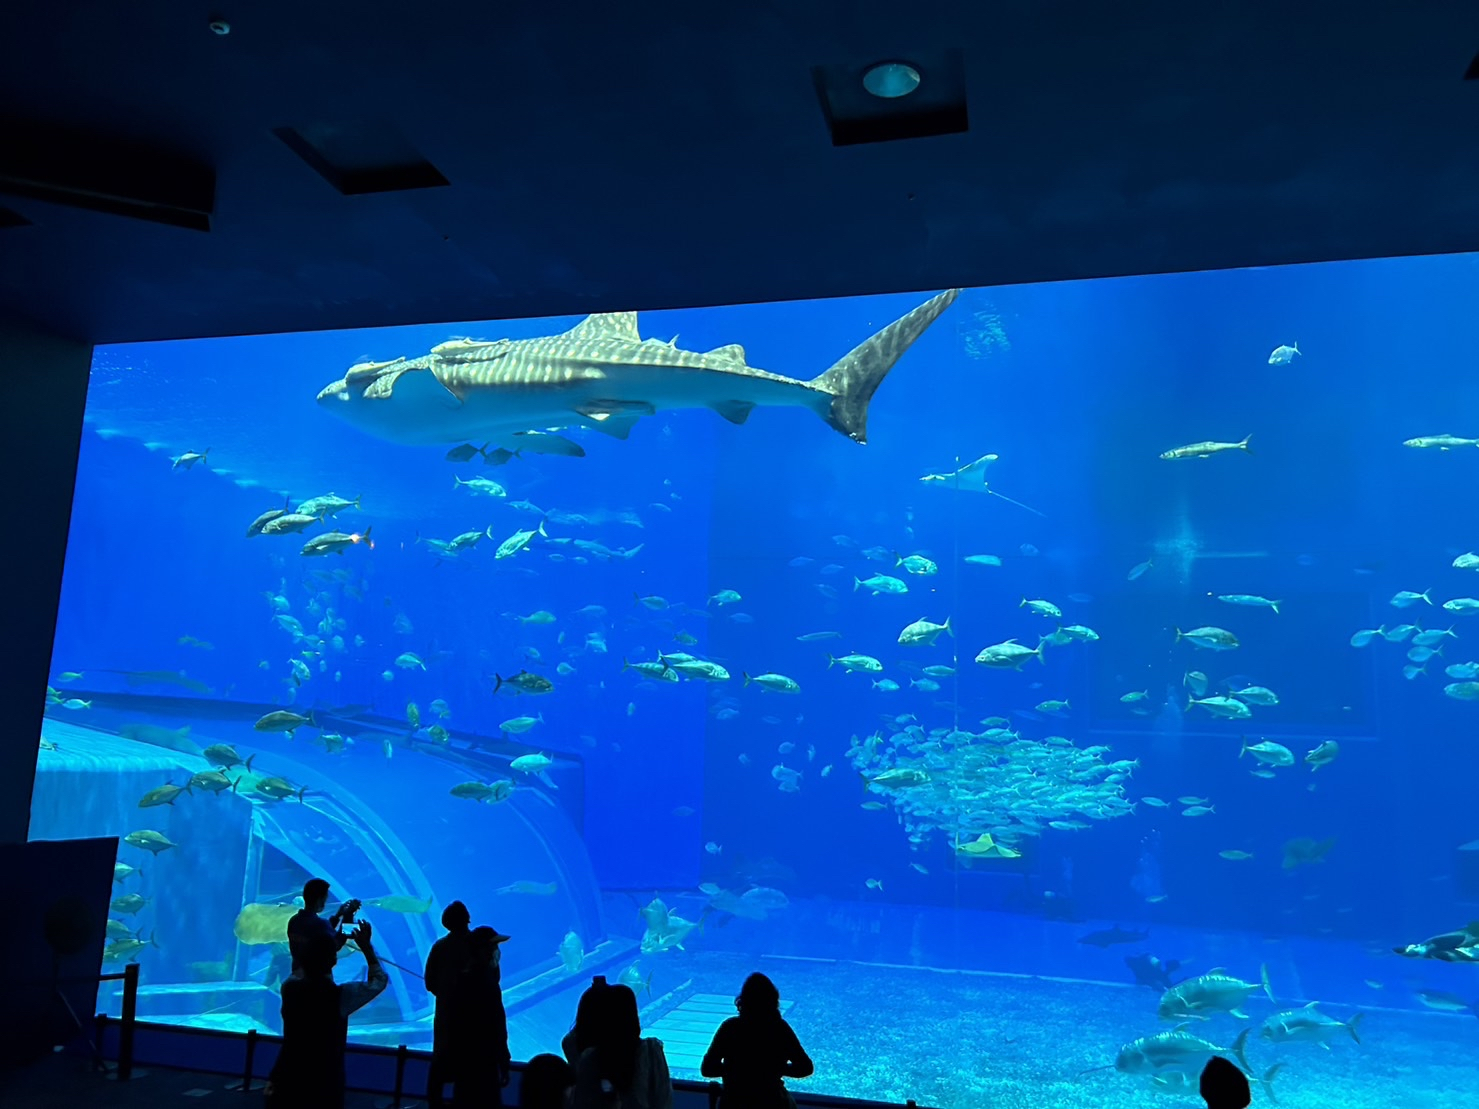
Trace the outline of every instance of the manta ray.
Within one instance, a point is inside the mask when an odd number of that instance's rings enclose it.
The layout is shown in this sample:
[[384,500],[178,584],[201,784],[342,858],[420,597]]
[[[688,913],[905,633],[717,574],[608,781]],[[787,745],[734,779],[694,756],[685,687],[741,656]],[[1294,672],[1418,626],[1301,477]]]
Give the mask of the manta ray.
[[453,340],[439,344],[424,356],[358,364],[318,393],[319,404],[365,431],[388,440],[408,444],[492,441],[537,429],[586,426],[624,440],[638,419],[666,409],[709,407],[734,424],[742,424],[760,406],[806,407],[854,442],[865,443],[868,405],[879,384],[911,345],[958,296],[960,289],[942,292],[870,337],[820,375],[805,382],[749,366],[744,348],[736,343],[705,352],[683,350],[673,341],[640,338],[636,312],[594,314],[564,333],[519,340]]
[[1046,514],[991,489],[985,479],[986,470],[1000,458],[996,453],[985,455],[950,472],[925,474],[920,478],[920,482],[932,487],[986,493],[1041,516]]

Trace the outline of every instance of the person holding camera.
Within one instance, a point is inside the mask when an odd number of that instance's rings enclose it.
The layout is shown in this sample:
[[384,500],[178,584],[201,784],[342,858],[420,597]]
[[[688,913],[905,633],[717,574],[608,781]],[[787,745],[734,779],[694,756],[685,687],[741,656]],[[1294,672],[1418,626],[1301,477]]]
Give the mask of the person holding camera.
[[379,995],[387,985],[388,978],[371,944],[371,924],[361,921],[350,937],[367,961],[367,981],[337,984],[332,976],[338,949],[335,938],[321,932],[303,941],[299,974],[284,981],[281,990],[282,1044],[267,1085],[267,1104],[273,1109],[343,1109],[345,1086],[345,1053],[349,1016]]
[[340,925],[351,923],[361,904],[357,899],[350,899],[341,904],[327,921],[320,915],[326,906],[330,891],[329,883],[321,878],[313,878],[305,883],[302,897],[305,907],[289,919],[287,930],[293,976],[301,974],[301,952],[311,939],[319,937],[332,941],[336,952],[343,947],[349,937],[340,933]]

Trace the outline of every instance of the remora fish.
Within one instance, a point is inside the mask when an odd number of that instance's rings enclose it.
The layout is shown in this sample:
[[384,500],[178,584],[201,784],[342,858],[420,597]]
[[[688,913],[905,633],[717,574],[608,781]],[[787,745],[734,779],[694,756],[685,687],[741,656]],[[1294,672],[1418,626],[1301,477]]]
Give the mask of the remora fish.
[[733,423],[743,423],[756,406],[808,406],[833,427],[858,443],[866,442],[867,407],[876,388],[905,351],[960,294],[954,289],[941,293],[866,340],[820,376],[805,382],[748,366],[742,346],[729,345],[707,352],[684,351],[671,342],[639,337],[636,312],[591,315],[564,334],[519,340],[451,340],[416,358],[358,364],[318,393],[318,402],[361,429],[388,440],[414,445],[492,439],[537,428],[587,426],[624,439],[637,419],[663,409],[710,407]]

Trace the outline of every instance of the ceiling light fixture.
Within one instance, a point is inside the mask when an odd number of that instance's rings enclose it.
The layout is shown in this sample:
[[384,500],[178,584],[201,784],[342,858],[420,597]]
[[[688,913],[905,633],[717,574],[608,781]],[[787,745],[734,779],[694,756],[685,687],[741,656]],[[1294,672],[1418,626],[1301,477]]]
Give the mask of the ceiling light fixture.
[[915,67],[905,62],[891,61],[874,64],[865,71],[862,81],[865,89],[874,96],[885,99],[897,99],[908,95],[920,87],[921,75]]

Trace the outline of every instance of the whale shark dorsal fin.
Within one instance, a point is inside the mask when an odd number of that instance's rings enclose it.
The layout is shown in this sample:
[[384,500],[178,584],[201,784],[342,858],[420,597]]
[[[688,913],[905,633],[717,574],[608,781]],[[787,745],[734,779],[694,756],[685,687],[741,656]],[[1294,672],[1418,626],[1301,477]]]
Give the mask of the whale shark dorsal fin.
[[573,339],[589,340],[604,339],[619,339],[640,342],[636,312],[609,313],[592,314],[566,332],[566,336]]
[[741,365],[745,365],[746,355],[744,347],[739,344],[730,344],[713,349],[707,353],[712,357],[719,357],[731,360]]

